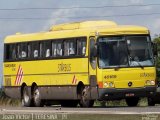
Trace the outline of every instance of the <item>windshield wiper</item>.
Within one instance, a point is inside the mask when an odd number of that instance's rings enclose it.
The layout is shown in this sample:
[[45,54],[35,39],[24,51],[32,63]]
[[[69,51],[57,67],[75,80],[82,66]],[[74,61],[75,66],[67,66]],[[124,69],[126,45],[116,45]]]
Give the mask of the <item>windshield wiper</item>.
[[140,68],[141,66],[141,69],[144,69],[144,65],[143,67],[140,63],[136,61],[138,64]]

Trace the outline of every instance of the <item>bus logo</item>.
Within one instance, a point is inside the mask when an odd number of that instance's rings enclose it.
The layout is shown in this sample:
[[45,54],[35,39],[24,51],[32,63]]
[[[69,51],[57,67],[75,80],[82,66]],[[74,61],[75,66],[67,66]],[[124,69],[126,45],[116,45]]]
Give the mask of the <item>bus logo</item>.
[[128,85],[130,88],[132,86],[132,82],[129,82]]
[[15,84],[16,85],[20,85],[23,77],[23,70],[20,64],[19,66],[16,77]]

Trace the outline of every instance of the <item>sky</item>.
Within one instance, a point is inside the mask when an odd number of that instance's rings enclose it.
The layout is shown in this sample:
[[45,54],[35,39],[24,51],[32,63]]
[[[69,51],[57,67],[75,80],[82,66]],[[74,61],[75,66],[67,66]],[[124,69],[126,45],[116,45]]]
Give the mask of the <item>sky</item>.
[[[56,24],[72,22],[80,21],[93,20],[110,20],[115,22],[121,25],[139,25],[147,27],[150,30],[152,38],[157,34],[160,34],[160,10],[159,12],[160,4],[160,0],[0,0],[0,41],[1,39],[0,46],[0,73],[3,73],[2,72],[3,50],[3,44],[4,38],[8,35],[14,34],[18,32],[25,33],[30,33],[44,31],[48,31],[50,27]],[[0,74],[0,76],[2,79],[2,75]]]

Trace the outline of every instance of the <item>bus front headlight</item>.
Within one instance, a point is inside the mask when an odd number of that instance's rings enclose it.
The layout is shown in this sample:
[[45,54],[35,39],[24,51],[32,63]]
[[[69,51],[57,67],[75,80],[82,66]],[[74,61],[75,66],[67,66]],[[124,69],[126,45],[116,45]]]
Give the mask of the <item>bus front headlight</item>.
[[106,81],[104,84],[104,87],[108,87],[108,83]]
[[151,83],[151,85],[155,85],[155,81],[152,80]]
[[155,85],[155,81],[151,80],[147,80],[146,83],[146,85]]
[[109,87],[113,87],[114,86],[112,82],[110,82],[109,85]]
[[112,82],[105,82],[104,85],[104,87],[114,87],[114,83]]

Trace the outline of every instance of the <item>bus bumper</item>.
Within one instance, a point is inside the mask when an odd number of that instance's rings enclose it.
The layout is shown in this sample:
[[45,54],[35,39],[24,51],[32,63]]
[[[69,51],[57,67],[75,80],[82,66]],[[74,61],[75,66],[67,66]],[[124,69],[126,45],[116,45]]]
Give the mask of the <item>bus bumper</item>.
[[106,88],[100,88],[99,91],[99,100],[118,100],[130,97],[145,97],[152,96],[156,90],[156,87],[154,86],[149,86],[151,87],[138,88],[122,89]]

